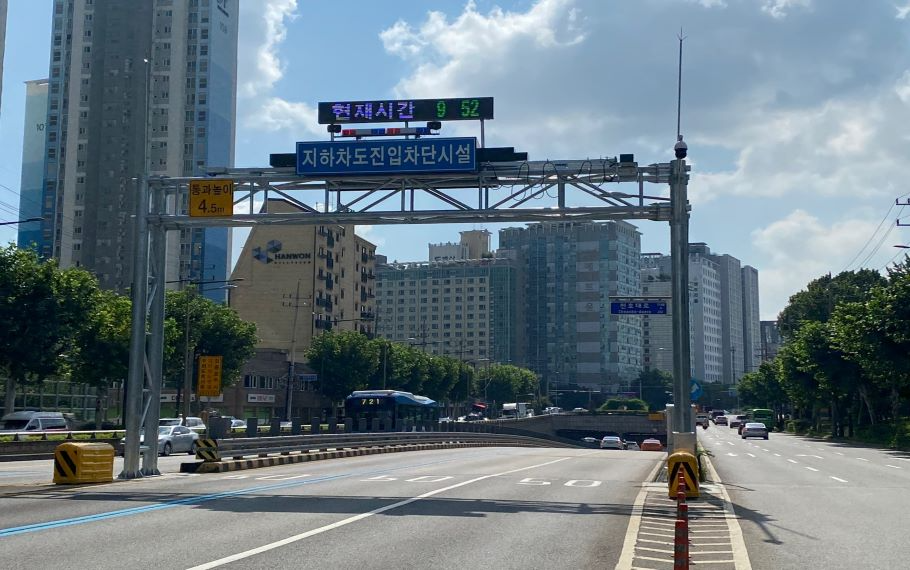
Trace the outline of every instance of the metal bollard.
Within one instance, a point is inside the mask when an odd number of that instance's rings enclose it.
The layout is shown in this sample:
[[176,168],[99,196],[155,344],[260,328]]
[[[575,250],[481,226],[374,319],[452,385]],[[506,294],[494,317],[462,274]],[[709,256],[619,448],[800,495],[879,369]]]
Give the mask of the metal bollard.
[[313,416],[311,424],[311,432],[310,430],[311,435],[319,435],[321,431],[321,418],[318,416]]
[[245,432],[245,437],[258,437],[258,418],[252,417],[254,418],[246,418],[247,426]]
[[291,435],[302,435],[302,418],[298,417],[294,417],[291,421]]

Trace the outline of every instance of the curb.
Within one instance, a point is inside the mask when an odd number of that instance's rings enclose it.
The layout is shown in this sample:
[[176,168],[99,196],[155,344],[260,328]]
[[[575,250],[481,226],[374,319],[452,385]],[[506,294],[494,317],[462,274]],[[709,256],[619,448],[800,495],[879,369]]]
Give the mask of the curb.
[[428,450],[450,449],[474,447],[531,447],[526,445],[492,445],[488,443],[460,442],[458,443],[446,443],[403,445],[365,448],[344,449],[325,451],[299,453],[270,457],[262,457],[251,459],[230,460],[217,462],[200,462],[182,463],[180,467],[180,473],[219,473],[284,465],[305,462],[368,455]]

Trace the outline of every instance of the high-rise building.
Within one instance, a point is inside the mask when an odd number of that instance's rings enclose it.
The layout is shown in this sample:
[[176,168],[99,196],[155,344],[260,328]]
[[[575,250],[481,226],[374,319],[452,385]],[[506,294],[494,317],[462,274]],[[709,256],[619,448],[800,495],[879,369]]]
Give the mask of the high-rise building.
[[492,256],[490,246],[490,232],[485,230],[460,231],[460,240],[457,244],[451,242],[435,244],[429,244],[429,262],[456,260],[479,259]]
[[[6,28],[8,0],[0,0],[0,96],[2,96],[3,63],[4,61]],[[2,113],[2,98],[0,98],[0,113]]]
[[380,336],[398,342],[410,343],[434,354],[444,354],[467,361],[488,363],[492,362],[522,364],[519,349],[516,322],[520,322],[520,293],[517,286],[517,273],[513,260],[498,258],[422,263],[396,263],[377,266],[377,331]]
[[721,353],[723,382],[728,383],[736,383],[744,372],[743,364],[744,360],[743,299],[742,269],[740,260],[727,254],[713,254],[705,243],[692,243],[689,251],[712,259],[717,265],[718,276],[720,281],[721,303],[720,313],[722,346]]
[[[153,176],[187,176],[204,174],[207,168],[233,166],[238,18],[236,2],[155,0],[140,2],[95,2],[79,0],[54,0],[42,205],[42,231],[38,249],[46,256],[58,258],[62,267],[84,266],[96,274],[102,287],[122,291],[131,286],[133,226],[137,179],[144,171]],[[223,280],[227,274],[230,260],[230,231],[225,228],[183,230],[167,244],[173,255],[168,277],[184,280]],[[224,299],[224,292],[206,292],[212,299]]]
[[[721,296],[717,265],[712,259],[697,252],[690,252],[689,265],[689,284],[688,289],[690,324],[690,372],[693,378],[706,383],[722,382],[721,342]],[[670,301],[667,315],[643,315],[643,347],[645,368],[653,368],[673,374],[672,305]],[[671,257],[659,254],[642,254],[642,295],[671,297]]]
[[[22,169],[20,186],[19,219],[25,219],[40,217],[42,213],[42,189],[44,166],[45,125],[48,95],[48,80],[26,81],[25,119],[24,123]],[[41,222],[28,222],[19,224],[17,242],[20,247],[29,247],[41,241]]]
[[755,268],[747,265],[742,267],[742,292],[743,338],[744,352],[743,369],[745,373],[753,372],[757,370],[761,362],[762,351],[760,333],[760,313],[759,309],[758,272]]
[[629,387],[642,369],[642,326],[640,316],[610,314],[610,296],[640,296],[640,234],[635,226],[624,222],[550,222],[530,224],[524,228],[507,228],[500,230],[498,255],[514,257],[523,276],[524,305],[521,311],[526,323],[523,336],[528,363],[551,390],[570,385],[614,391]]
[[[307,373],[304,353],[315,336],[330,330],[354,330],[369,334],[374,332],[375,298],[375,245],[356,235],[354,226],[327,225],[300,227],[261,225],[252,229],[231,276],[230,303],[242,319],[256,323],[258,340],[256,356],[245,365],[243,389],[249,392],[246,398],[235,398],[226,405],[238,417],[277,417],[274,408],[284,409],[283,403],[290,362],[295,362],[295,391],[303,394],[292,398],[295,414],[304,417],[320,411],[325,404],[318,402],[316,390],[306,382],[319,379]],[[295,205],[284,200],[269,200],[266,204],[269,213],[291,213],[300,211]]]
[[781,343],[781,339],[777,321],[760,321],[761,341],[761,362],[769,361],[775,358],[779,350]]

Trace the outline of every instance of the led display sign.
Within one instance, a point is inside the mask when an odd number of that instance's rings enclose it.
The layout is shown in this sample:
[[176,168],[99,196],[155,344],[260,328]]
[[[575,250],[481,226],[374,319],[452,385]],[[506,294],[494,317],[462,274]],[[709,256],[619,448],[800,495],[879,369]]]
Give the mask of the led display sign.
[[488,97],[470,98],[352,101],[330,102],[319,102],[318,107],[318,122],[322,124],[403,122],[410,121],[435,121],[480,120],[493,119],[493,97]]

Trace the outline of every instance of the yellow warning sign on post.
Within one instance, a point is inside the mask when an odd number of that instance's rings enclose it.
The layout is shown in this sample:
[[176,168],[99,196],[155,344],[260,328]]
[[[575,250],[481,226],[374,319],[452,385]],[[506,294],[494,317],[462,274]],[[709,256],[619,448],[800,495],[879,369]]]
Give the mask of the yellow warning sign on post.
[[188,212],[191,217],[225,217],[233,215],[233,198],[234,184],[232,179],[204,179],[190,181],[189,188]]
[[222,356],[200,356],[199,361],[198,378],[197,395],[203,397],[216,397],[221,394]]
[[695,498],[699,497],[699,487],[698,466],[696,457],[692,454],[686,451],[676,451],[668,456],[667,461],[669,492],[669,498],[675,498],[679,487],[679,477],[682,473],[686,488],[686,498]]

